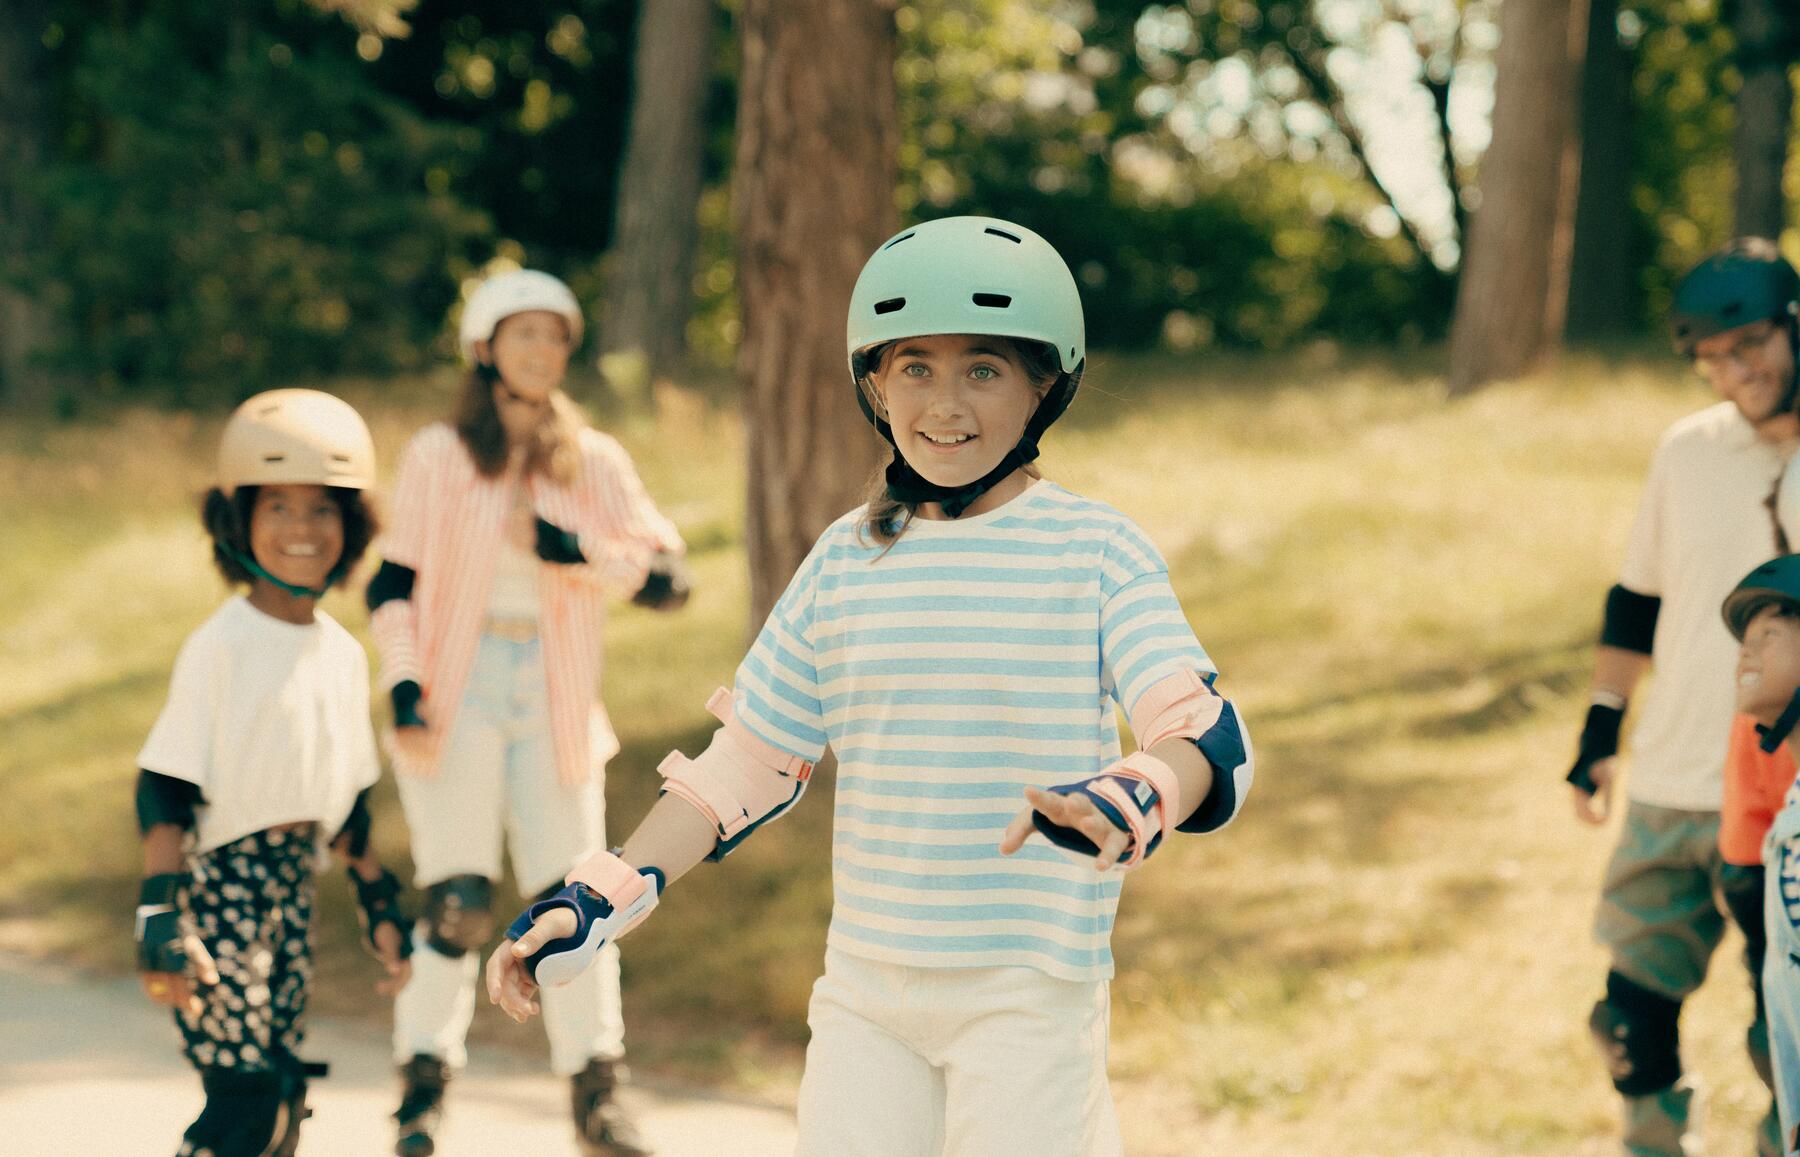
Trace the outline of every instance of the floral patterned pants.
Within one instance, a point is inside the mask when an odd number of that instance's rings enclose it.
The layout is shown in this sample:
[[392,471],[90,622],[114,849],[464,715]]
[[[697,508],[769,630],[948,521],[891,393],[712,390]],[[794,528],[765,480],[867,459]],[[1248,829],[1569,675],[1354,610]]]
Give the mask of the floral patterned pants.
[[204,1007],[196,1014],[182,1008],[174,1013],[186,1056],[197,1069],[254,1073],[276,1069],[281,1053],[296,1054],[304,1034],[304,1014],[311,972],[309,932],[315,893],[314,875],[315,834],[310,826],[257,832],[193,858],[184,915],[217,964],[219,984],[198,988]]

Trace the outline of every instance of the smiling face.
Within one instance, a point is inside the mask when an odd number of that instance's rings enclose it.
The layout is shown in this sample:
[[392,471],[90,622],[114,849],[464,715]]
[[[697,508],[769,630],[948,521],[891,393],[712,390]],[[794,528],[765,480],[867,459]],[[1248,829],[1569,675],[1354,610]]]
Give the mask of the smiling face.
[[475,346],[478,357],[492,362],[513,395],[538,403],[546,402],[550,395],[564,380],[572,351],[568,323],[559,314],[546,310],[532,310],[510,315],[500,321],[490,342],[477,342]]
[[1774,724],[1800,685],[1800,620],[1792,607],[1772,604],[1759,611],[1750,621],[1739,651],[1736,694],[1738,712],[1751,716],[1764,725]]
[[1049,383],[1033,383],[1011,340],[979,335],[936,335],[898,340],[883,353],[870,381],[885,410],[899,451],[909,465],[926,480],[942,487],[959,487],[973,483],[992,471],[1018,442]]
[[249,538],[254,560],[266,571],[290,585],[321,589],[343,554],[344,530],[342,510],[326,488],[318,485],[272,484],[259,487],[250,515]]
[[1763,321],[1730,329],[1701,340],[1694,347],[1695,366],[1719,396],[1733,403],[1748,421],[1760,427],[1773,423],[1794,424],[1793,416],[1776,412],[1793,380],[1796,366],[1787,323]]

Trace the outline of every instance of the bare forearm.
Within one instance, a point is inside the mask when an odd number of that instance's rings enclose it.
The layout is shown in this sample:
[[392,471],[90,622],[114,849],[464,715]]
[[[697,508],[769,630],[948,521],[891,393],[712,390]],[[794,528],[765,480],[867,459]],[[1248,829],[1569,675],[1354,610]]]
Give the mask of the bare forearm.
[[181,872],[185,866],[182,848],[184,830],[176,824],[153,824],[143,837],[144,877]]
[[1628,700],[1638,684],[1651,667],[1652,659],[1650,655],[1617,647],[1602,644],[1597,648],[1592,685],[1594,690],[1616,695],[1622,700]]
[[1212,788],[1213,774],[1211,765],[1194,741],[1183,737],[1171,737],[1156,744],[1148,753],[1170,766],[1180,786],[1180,798],[1175,809],[1176,823],[1185,820],[1204,803]]
[[663,872],[665,884],[673,882],[712,852],[717,843],[717,830],[693,805],[674,795],[665,793],[621,848],[621,858],[636,868],[654,867]]

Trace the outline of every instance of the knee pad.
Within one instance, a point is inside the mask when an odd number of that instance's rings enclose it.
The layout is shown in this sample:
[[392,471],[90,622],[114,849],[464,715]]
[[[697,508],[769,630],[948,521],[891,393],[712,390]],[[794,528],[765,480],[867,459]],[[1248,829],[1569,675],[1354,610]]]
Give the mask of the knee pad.
[[[183,1153],[206,1154],[210,1157],[286,1157],[297,1148],[299,1123],[284,1074],[276,1069],[245,1073],[215,1068],[202,1071],[202,1084],[206,1099],[200,1115],[184,1134]],[[302,1082],[301,1104],[304,1099]]]
[[1607,996],[1594,1006],[1588,1025],[1608,1065],[1614,1087],[1623,1095],[1636,1097],[1658,1093],[1674,1085],[1681,1077],[1678,1026],[1681,1003],[1648,989],[1613,971],[1607,977]]
[[429,946],[446,957],[459,958],[471,950],[482,948],[493,934],[495,922],[492,910],[493,887],[492,880],[476,875],[457,875],[428,886],[423,916]]

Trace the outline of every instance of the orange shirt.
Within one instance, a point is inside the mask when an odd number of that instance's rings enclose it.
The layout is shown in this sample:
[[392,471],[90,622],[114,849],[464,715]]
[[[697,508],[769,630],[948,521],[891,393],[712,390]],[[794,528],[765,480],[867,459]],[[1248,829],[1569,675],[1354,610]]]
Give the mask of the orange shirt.
[[1724,771],[1724,795],[1719,838],[1721,852],[1725,862],[1742,865],[1760,865],[1763,840],[1796,775],[1796,761],[1786,741],[1772,754],[1763,752],[1753,718],[1739,714],[1733,719]]

